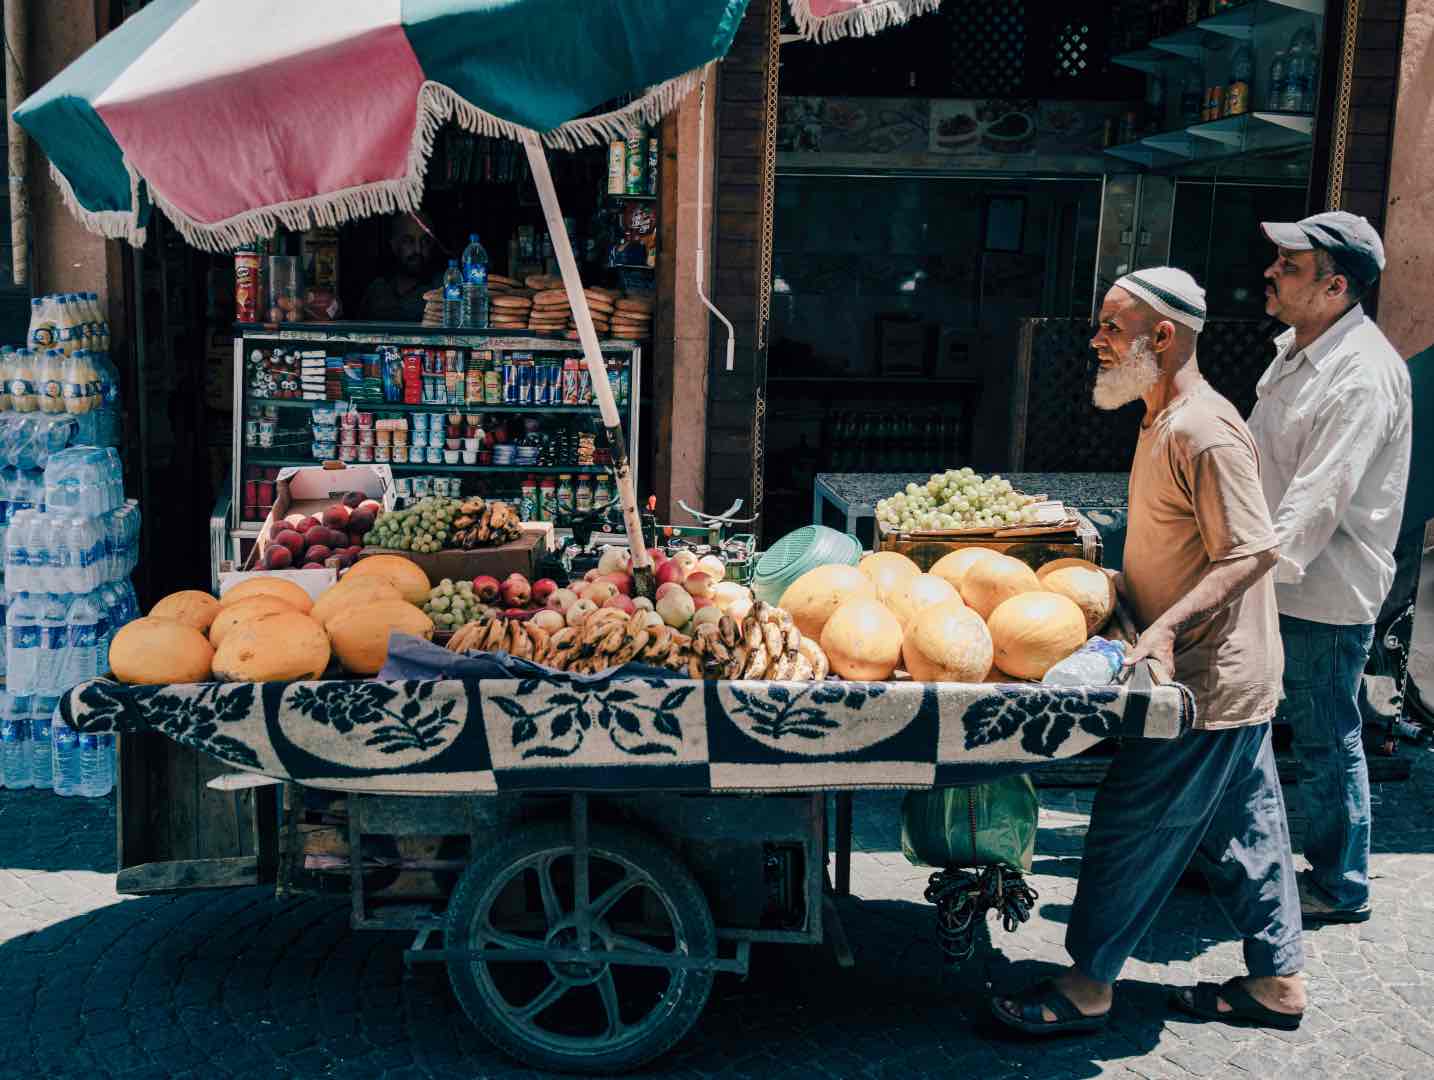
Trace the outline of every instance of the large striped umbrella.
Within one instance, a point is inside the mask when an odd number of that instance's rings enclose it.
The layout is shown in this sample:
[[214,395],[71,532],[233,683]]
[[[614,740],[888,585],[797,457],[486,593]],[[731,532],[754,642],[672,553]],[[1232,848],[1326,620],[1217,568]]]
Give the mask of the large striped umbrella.
[[[439,126],[449,120],[474,133],[516,138],[525,144],[614,452],[624,443],[543,149],[605,142],[674,108],[728,49],[749,0],[152,0],[16,109],[15,118],[45,151],[70,209],[93,231],[141,245],[148,214],[157,206],[192,244],[217,252],[270,236],[281,226],[297,231],[372,214],[416,209],[421,202],[426,164]],[[817,39],[876,30],[938,0],[789,0],[802,32]],[[629,469],[620,461],[618,478],[635,557],[645,563]],[[629,99],[620,108],[602,109],[614,99]]]

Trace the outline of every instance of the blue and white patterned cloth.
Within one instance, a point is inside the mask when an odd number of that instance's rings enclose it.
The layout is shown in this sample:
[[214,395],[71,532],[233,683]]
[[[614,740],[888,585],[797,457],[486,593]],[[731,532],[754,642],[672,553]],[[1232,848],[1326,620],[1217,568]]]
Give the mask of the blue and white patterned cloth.
[[750,792],[951,786],[1022,772],[1080,753],[1108,737],[1177,738],[1194,723],[1194,702],[1179,684],[1077,688],[1019,685],[828,682],[703,682],[627,670],[581,678],[508,658],[461,658],[425,643],[408,642],[401,648],[407,663],[431,662],[443,676],[418,679],[128,686],[101,679],[79,685],[61,700],[62,717],[81,731],[130,733],[155,730],[240,768],[326,790],[417,794],[639,790]]

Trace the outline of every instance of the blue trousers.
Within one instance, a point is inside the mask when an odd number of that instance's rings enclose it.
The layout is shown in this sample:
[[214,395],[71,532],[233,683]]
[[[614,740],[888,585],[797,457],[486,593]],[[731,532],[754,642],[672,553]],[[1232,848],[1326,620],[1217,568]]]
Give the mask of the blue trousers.
[[1373,641],[1373,625],[1334,626],[1281,615],[1280,626],[1285,656],[1284,695],[1279,717],[1293,727],[1293,747],[1301,767],[1300,798],[1307,821],[1304,850],[1312,866],[1313,881],[1332,903],[1339,908],[1361,908],[1369,899],[1368,871],[1371,825],[1369,781],[1362,739],[1362,716],[1359,704],[1361,680]]
[[1204,871],[1217,902],[1242,939],[1248,972],[1254,976],[1291,975],[1303,969],[1302,922],[1286,816],[1271,743],[1269,723],[1220,731],[1193,731],[1176,740],[1124,740],[1095,797],[1065,944],[1078,970],[1090,978],[1111,984],[1152,926],[1187,866],[1194,864]]

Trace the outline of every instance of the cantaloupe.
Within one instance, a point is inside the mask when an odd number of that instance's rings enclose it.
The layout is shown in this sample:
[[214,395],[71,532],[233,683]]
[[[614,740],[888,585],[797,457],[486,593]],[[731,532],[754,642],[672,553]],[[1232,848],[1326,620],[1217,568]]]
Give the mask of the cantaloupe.
[[865,599],[875,601],[877,597],[876,587],[868,576],[855,566],[834,564],[816,568],[800,576],[785,590],[778,605],[790,613],[802,635],[819,641],[826,622],[845,601]]
[[901,660],[903,632],[900,623],[886,607],[873,598],[847,600],[839,606],[825,623],[820,638],[820,643],[829,660],[833,672],[843,679],[877,681],[890,679]]
[[428,615],[413,605],[403,601],[382,600],[349,609],[332,617],[326,627],[335,653],[346,670],[356,675],[374,675],[381,669],[387,657],[390,633],[399,632],[430,638],[435,627]]
[[996,553],[993,549],[977,546],[959,548],[947,554],[933,564],[928,573],[948,580],[958,591],[961,587],[962,579],[969,568],[976,562]]
[[920,567],[906,556],[896,552],[883,551],[871,553],[863,557],[857,567],[871,579],[877,590],[877,598],[885,603],[890,593],[901,585],[906,579],[921,574]]
[[290,580],[264,575],[249,578],[226,591],[220,598],[221,606],[226,607],[260,595],[268,595],[284,601],[291,608],[305,614],[312,608],[313,601],[304,589]]
[[930,574],[918,574],[905,579],[882,600],[902,625],[905,630],[922,610],[935,605],[950,602],[963,604],[958,591],[947,579]]
[[323,627],[308,615],[291,610],[248,620],[228,634],[214,655],[213,669],[216,679],[231,682],[261,682],[318,679],[327,667],[330,659],[330,643]]
[[385,578],[371,575],[366,577],[346,578],[320,595],[309,614],[325,627],[333,617],[349,609],[380,600],[403,601],[403,595]]
[[223,607],[209,628],[209,642],[217,649],[235,628],[255,618],[295,611],[287,602],[273,595],[260,594]]
[[1072,600],[1059,594],[1045,591],[1032,591],[1016,595],[1002,602],[992,613],[987,621],[994,649],[994,663],[1002,670],[1020,678],[1038,680],[1044,677],[1048,669],[1080,648],[1086,642],[1085,615]]
[[957,600],[931,606],[920,612],[905,633],[902,649],[903,665],[915,680],[934,682],[979,682],[984,680],[991,668],[994,652],[992,638],[980,616]]
[[423,570],[410,560],[401,556],[389,555],[376,555],[360,559],[344,575],[343,582],[375,576],[386,580],[396,588],[405,601],[411,604],[421,604],[428,598],[430,587],[428,576]]
[[1114,611],[1117,597],[1113,579],[1103,571],[1089,566],[1068,565],[1044,575],[1040,580],[1044,589],[1065,596],[1075,602],[1084,614],[1088,636],[1102,630]]
[[992,553],[987,557],[975,561],[962,576],[960,590],[964,602],[987,620],[993,611],[1004,601],[1021,593],[1039,591],[1041,586],[1034,572],[1021,560],[997,553]]
[[1049,574],[1055,571],[1071,567],[1079,567],[1091,570],[1100,570],[1099,566],[1086,559],[1074,557],[1064,557],[1047,562],[1036,568],[1037,577],[1042,580]]
[[167,595],[155,604],[149,614],[154,617],[173,618],[203,633],[207,631],[221,609],[220,602],[207,592],[195,590],[184,590]]
[[150,616],[133,621],[120,629],[110,644],[109,659],[111,671],[122,683],[150,685],[203,682],[210,678],[214,650],[200,631],[174,618]]

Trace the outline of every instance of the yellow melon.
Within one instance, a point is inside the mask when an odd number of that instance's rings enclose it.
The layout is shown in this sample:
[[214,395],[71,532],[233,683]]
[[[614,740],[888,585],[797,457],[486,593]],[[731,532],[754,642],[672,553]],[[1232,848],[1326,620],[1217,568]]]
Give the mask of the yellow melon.
[[978,546],[960,548],[945,555],[932,566],[928,573],[948,580],[956,589],[960,589],[964,575],[974,563],[997,553],[991,549]]
[[1086,641],[1085,616],[1075,602],[1057,593],[1035,591],[1018,594],[1004,601],[992,613],[987,622],[993,644],[995,664],[1003,671],[1021,678],[1037,680],[1043,678],[1048,669],[1080,648]]
[[1042,580],[1050,573],[1071,567],[1079,567],[1097,571],[1101,568],[1096,564],[1086,559],[1073,557],[1064,557],[1047,562],[1036,568],[1037,577]]
[[878,601],[869,598],[850,600],[841,604],[825,623],[820,638],[820,643],[829,660],[833,672],[844,679],[876,681],[890,679],[901,660],[903,632],[897,617]]
[[904,579],[882,599],[885,604],[897,618],[905,630],[919,613],[929,607],[947,602],[962,603],[959,592],[947,579],[930,574],[919,574]]
[[346,578],[323,593],[309,614],[326,627],[331,619],[342,612],[377,600],[403,601],[403,595],[385,578],[371,575],[366,577]]
[[248,620],[227,635],[214,655],[213,668],[216,679],[231,682],[261,682],[318,679],[329,664],[330,644],[323,627],[308,615],[290,610]]
[[1043,588],[1071,599],[1082,611],[1086,619],[1087,635],[1099,633],[1114,612],[1117,596],[1112,577],[1099,569],[1087,566],[1069,565],[1051,572],[1040,578]]
[[284,601],[290,608],[306,614],[312,607],[313,601],[305,590],[293,582],[286,579],[268,576],[255,576],[247,579],[224,592],[220,599],[220,605],[226,607],[260,595],[268,595]]
[[841,605],[848,600],[867,599],[875,601],[877,597],[876,587],[868,576],[856,567],[839,564],[817,567],[800,576],[785,590],[778,605],[790,613],[803,636],[819,640],[825,623]]
[[130,622],[118,631],[110,645],[109,660],[111,671],[120,682],[149,685],[202,682],[209,680],[214,651],[201,632],[177,619],[151,616]]
[[979,615],[958,600],[935,605],[920,612],[905,634],[902,647],[903,665],[915,680],[932,682],[981,682],[986,678],[993,661],[993,645],[991,636]]
[[373,576],[386,580],[397,589],[405,601],[411,604],[421,604],[429,597],[430,583],[427,574],[416,564],[403,556],[387,555],[376,555],[359,559],[344,575],[344,582]]
[[252,619],[277,614],[296,611],[287,602],[272,595],[260,594],[223,607],[209,628],[209,641],[217,649],[235,628]]
[[1005,600],[1022,593],[1040,591],[1041,585],[1035,574],[1027,564],[1017,559],[994,552],[987,557],[977,560],[962,575],[960,589],[963,601],[984,618],[988,619],[993,611]]
[[154,605],[150,613],[152,617],[173,618],[203,633],[207,631],[221,609],[220,602],[207,592],[195,590],[184,590],[167,595]]
[[921,570],[915,562],[901,553],[889,551],[877,551],[865,555],[858,564],[858,569],[869,576],[877,588],[879,599],[885,600],[885,594],[907,577],[920,574]]
[[343,611],[332,617],[326,627],[335,653],[346,670],[357,675],[374,675],[381,669],[387,657],[390,633],[401,632],[428,638],[433,634],[434,624],[428,615],[413,605],[404,601],[380,600]]

